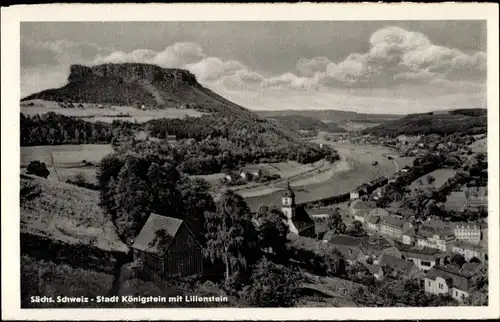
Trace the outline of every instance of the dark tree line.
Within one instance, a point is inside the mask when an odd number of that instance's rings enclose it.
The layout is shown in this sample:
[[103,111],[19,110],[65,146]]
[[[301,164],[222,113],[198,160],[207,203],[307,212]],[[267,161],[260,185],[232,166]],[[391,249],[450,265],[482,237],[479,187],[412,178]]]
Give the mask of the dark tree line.
[[485,134],[487,131],[487,116],[482,109],[467,111],[463,110],[453,111],[448,114],[439,114],[433,115],[432,113],[424,114],[419,114],[409,115],[400,119],[387,122],[375,127],[364,130],[362,134],[371,134],[379,136],[384,136],[395,137],[402,134],[411,135],[427,135],[431,134],[448,135],[459,133],[465,133],[473,135],[478,134]]
[[115,121],[111,124],[99,122],[94,123],[85,121],[80,119],[50,112],[48,113],[39,115],[27,116],[21,113],[20,119],[21,137],[21,146],[51,145],[72,144],[86,144],[111,143],[113,138],[125,135],[130,135],[135,126],[133,123],[119,121]]

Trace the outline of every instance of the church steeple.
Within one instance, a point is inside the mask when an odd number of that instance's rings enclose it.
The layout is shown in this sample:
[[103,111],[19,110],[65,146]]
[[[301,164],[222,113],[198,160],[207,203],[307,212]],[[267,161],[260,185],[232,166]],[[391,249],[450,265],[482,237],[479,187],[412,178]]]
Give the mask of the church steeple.
[[292,189],[291,188],[290,183],[291,182],[287,181],[287,188],[283,193],[283,197],[291,197],[293,200],[295,197],[295,195]]

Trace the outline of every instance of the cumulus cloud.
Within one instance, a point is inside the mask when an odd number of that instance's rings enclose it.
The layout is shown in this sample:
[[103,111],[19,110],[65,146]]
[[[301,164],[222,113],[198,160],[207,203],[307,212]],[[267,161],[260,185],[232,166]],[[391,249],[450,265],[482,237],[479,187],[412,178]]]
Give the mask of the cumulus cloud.
[[432,44],[424,34],[409,31],[396,27],[388,27],[379,30],[372,34],[370,41],[371,48],[366,54],[353,53],[344,60],[337,64],[331,62],[327,64],[326,71],[320,81],[323,84],[338,87],[388,87],[407,82],[413,82],[424,83],[440,79],[474,81],[484,81],[486,76],[486,54],[480,52],[471,54],[465,53],[457,49],[443,47]]
[[279,76],[267,78],[262,81],[261,86],[263,88],[271,88],[275,89],[288,88],[292,89],[299,90],[317,89],[318,87],[317,80],[313,77],[300,77],[292,73],[286,73]]
[[315,57],[310,59],[306,58],[300,58],[297,63],[296,68],[300,76],[307,77],[312,77],[318,72],[324,72],[331,61],[325,57]]
[[186,65],[186,68],[196,75],[196,76],[202,80],[212,81],[220,78],[224,76],[228,76],[233,74],[238,71],[246,68],[243,64],[239,62],[234,60],[230,60],[224,61],[216,57],[208,57],[203,59],[196,63]]
[[93,60],[93,64],[112,63],[122,63],[126,62],[135,63],[147,63],[156,65],[167,68],[181,68],[188,64],[199,61],[205,57],[202,49],[198,44],[190,42],[181,42],[167,47],[161,51],[157,51],[146,49],[138,49],[130,52],[116,51],[107,55],[97,55]]
[[63,40],[41,42],[23,38],[21,41],[21,65],[24,67],[29,67],[42,65],[55,66],[61,64],[67,64],[87,62],[92,59],[97,55],[108,54],[112,52],[112,49],[107,47],[102,47],[96,44],[89,42],[75,42],[63,39]]
[[251,71],[247,69],[240,69],[231,75],[222,77],[219,83],[225,88],[232,90],[253,90],[258,88],[258,87],[264,79],[264,78],[261,74]]

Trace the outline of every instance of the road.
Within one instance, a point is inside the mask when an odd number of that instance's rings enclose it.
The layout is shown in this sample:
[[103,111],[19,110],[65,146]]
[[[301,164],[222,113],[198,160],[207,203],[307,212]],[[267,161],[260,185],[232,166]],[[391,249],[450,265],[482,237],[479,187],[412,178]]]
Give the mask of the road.
[[[327,180],[322,182],[305,185],[298,185],[290,184],[295,191],[296,197],[296,201],[300,203],[314,201],[336,195],[347,193],[362,184],[383,176],[388,177],[398,171],[400,166],[404,166],[412,161],[407,158],[400,158],[394,155],[395,153],[388,148],[380,146],[357,145],[351,144],[336,144],[334,142],[317,139],[315,143],[320,143],[332,145],[338,152],[342,160],[347,161],[350,166],[348,170],[337,173]],[[280,204],[282,189],[265,195],[255,196],[245,198],[246,202],[253,211],[257,210],[260,205],[276,205]],[[394,160],[389,160],[386,155],[393,155]],[[379,161],[377,165],[371,164],[375,161]]]

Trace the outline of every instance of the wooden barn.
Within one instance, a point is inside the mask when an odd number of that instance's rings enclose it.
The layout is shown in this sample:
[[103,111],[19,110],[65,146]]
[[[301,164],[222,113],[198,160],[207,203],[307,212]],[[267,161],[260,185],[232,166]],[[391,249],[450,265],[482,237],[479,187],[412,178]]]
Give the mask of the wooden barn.
[[176,276],[184,276],[203,273],[203,267],[202,247],[191,230],[182,220],[170,217],[162,216],[155,214],[151,214],[134,242],[132,246],[133,250],[134,259],[142,262],[145,267],[151,270],[160,277]]

